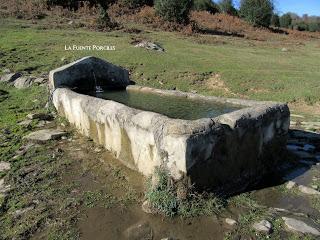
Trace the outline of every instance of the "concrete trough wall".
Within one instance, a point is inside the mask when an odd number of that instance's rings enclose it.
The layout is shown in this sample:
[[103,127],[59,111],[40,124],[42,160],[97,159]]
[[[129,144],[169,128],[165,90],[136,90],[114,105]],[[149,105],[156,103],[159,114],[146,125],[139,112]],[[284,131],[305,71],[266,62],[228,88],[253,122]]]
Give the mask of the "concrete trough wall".
[[53,102],[60,115],[64,116],[83,134],[91,138],[96,142],[102,145],[127,166],[147,176],[153,173],[155,167],[162,165],[168,169],[173,177],[177,180],[187,176],[198,188],[208,188],[230,192],[237,191],[262,177],[267,173],[274,170],[278,163],[285,158],[281,158],[285,150],[290,118],[290,113],[287,104],[268,102],[261,102],[213,97],[207,97],[196,94],[162,90],[136,86],[128,86],[127,91],[145,91],[158,94],[229,103],[238,104],[246,107],[242,109],[210,119],[188,120],[172,119],[157,113],[144,111],[132,108],[116,102],[97,98],[77,93],[67,88],[57,88],[53,94]]

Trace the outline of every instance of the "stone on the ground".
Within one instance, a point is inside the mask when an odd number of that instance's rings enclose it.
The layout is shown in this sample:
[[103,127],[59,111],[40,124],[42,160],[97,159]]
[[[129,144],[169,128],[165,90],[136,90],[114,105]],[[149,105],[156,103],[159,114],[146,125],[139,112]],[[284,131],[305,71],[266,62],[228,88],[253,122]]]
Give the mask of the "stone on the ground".
[[20,77],[14,81],[14,86],[19,89],[27,88],[32,86],[33,82],[35,79],[34,77],[22,76],[24,77]]
[[282,218],[284,221],[287,228],[291,231],[297,232],[305,234],[310,234],[318,236],[320,236],[320,232],[315,228],[308,225],[304,222],[296,219],[286,217],[282,217]]
[[310,152],[302,151],[293,151],[294,154],[301,158],[306,159],[314,159],[315,157],[314,155],[309,153]]
[[305,194],[310,195],[320,195],[320,192],[312,188],[306,186],[300,185],[299,184],[299,188],[298,186],[299,191]]
[[28,145],[24,145],[22,146],[15,152],[16,156],[23,156],[30,148],[34,146],[34,144],[26,144]]
[[296,186],[296,183],[292,181],[289,181],[286,185],[287,190],[288,189],[291,189]]
[[48,79],[41,77],[37,77],[39,78],[34,79],[33,83],[39,85],[40,85],[44,84],[48,82]]
[[28,135],[24,137],[25,139],[41,143],[44,142],[46,142],[52,140],[56,140],[62,137],[63,136],[67,135],[67,133],[63,131],[55,129],[45,129],[34,132],[33,132]]
[[141,42],[135,45],[135,47],[139,47],[149,49],[149,50],[153,50],[157,51],[164,52],[164,49],[158,45],[154,43],[146,41],[141,41]]
[[10,192],[11,186],[9,185],[5,185],[4,179],[0,179],[0,194],[4,194],[8,192],[9,190]]
[[37,127],[41,128],[45,126],[46,124],[50,123],[50,121],[46,121],[42,120],[41,121],[40,120],[36,126]]
[[1,77],[0,81],[3,82],[10,83],[14,81],[23,75],[20,73],[8,73],[10,74],[6,74]]
[[41,113],[31,113],[27,115],[27,118],[31,120],[37,119],[40,120],[52,120],[53,116],[51,114]]
[[261,232],[268,233],[268,234],[272,232],[272,225],[269,221],[265,220],[262,220],[262,221],[254,223],[253,226],[253,227],[256,231]]
[[24,120],[18,123],[18,125],[23,126],[29,126],[32,122],[32,120],[30,119],[26,119],[28,120]]
[[16,210],[13,214],[15,218],[19,217],[24,214],[34,209],[34,207],[32,206],[30,207],[29,207],[22,209]]
[[294,144],[288,144],[287,147],[288,150],[291,151],[297,151],[301,150],[301,147]]
[[148,222],[141,222],[129,227],[125,232],[125,235],[127,239],[134,240],[152,240],[153,238],[153,232]]
[[312,152],[317,148],[313,145],[309,144],[305,144],[303,147],[303,150],[308,152]]
[[0,161],[0,172],[7,171],[11,169],[11,164],[8,162]]
[[225,221],[228,225],[232,226],[237,224],[237,221],[233,219],[229,218],[226,218]]
[[154,208],[152,206],[148,200],[144,201],[141,207],[142,207],[143,212],[147,213],[148,214],[154,214],[156,212]]

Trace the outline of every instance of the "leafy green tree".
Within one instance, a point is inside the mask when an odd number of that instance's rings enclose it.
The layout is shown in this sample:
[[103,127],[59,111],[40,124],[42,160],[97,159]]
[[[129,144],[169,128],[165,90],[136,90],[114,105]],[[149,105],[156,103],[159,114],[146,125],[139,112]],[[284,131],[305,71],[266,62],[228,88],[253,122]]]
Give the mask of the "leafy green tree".
[[219,12],[219,8],[217,4],[216,4],[210,0],[194,0],[194,2],[193,9],[199,11],[207,11],[213,14]]
[[273,14],[271,18],[271,26],[278,27],[280,27],[280,19],[279,15],[275,14]]
[[238,15],[238,13],[236,9],[233,4],[233,1],[231,0],[220,0],[218,3],[218,7],[219,5],[220,12],[225,13],[231,15]]
[[290,14],[288,13],[285,14],[280,17],[280,26],[284,28],[289,28],[291,26],[292,22],[292,18]]
[[273,14],[274,6],[272,0],[241,0],[240,5],[240,16],[244,18],[245,20],[254,25],[267,27],[269,26],[271,22],[271,18]]
[[168,21],[180,23],[187,23],[189,20],[189,14],[191,9],[193,5],[193,0],[155,0],[154,6],[157,14],[163,18],[164,19]]

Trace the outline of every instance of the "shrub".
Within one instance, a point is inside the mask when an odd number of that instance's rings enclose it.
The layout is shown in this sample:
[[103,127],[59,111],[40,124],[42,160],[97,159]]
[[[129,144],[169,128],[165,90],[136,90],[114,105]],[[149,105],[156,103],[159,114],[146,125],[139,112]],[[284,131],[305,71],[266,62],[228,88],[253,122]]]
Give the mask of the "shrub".
[[158,213],[163,214],[171,217],[177,215],[184,217],[194,217],[204,215],[208,216],[219,213],[223,207],[224,203],[222,199],[218,198],[212,194],[202,193],[204,194],[199,194],[191,191],[191,187],[186,183],[176,183],[175,184],[168,171],[162,167],[158,167],[155,171],[153,176],[148,179],[146,193],[145,195],[146,199],[150,204],[153,209]]
[[236,16],[237,14],[238,16],[238,13],[233,4],[232,0],[220,0],[218,3],[219,8],[220,12],[227,14]]
[[289,28],[291,26],[292,22],[292,18],[290,14],[288,13],[285,14],[280,17],[280,26],[284,28]]
[[219,8],[217,4],[216,4],[210,0],[194,0],[194,2],[193,9],[197,11],[207,11],[211,13],[211,14],[215,14],[215,13],[219,12]]
[[48,7],[49,6],[58,6],[56,5],[71,9],[76,9],[77,7],[77,2],[79,1],[73,0],[47,0]]
[[307,24],[304,22],[300,22],[298,23],[294,26],[295,31],[296,30],[301,31],[308,31],[308,24]]
[[270,0],[241,0],[240,7],[240,14],[245,20],[254,25],[268,27],[270,24],[272,15],[273,15],[274,6],[272,1]]
[[308,27],[309,31],[313,32],[320,31],[320,22],[310,22],[308,25]]
[[155,0],[155,9],[157,14],[163,18],[168,21],[180,23],[187,23],[189,20],[189,14],[191,9],[193,5],[193,0]]
[[122,3],[126,6],[133,9],[134,8],[139,8],[146,5],[151,6],[153,5],[153,0],[123,0],[119,1]]
[[277,14],[273,14],[271,18],[271,25],[275,27],[280,27],[280,19],[278,15]]

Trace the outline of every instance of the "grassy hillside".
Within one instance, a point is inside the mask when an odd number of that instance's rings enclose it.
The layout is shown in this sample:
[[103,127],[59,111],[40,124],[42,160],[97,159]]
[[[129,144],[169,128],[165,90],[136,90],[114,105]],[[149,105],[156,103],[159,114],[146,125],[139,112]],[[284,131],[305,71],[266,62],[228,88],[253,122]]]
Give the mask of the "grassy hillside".
[[[143,30],[139,33],[127,33],[131,31],[120,30],[107,33],[97,32],[69,27],[65,29],[48,29],[39,21],[36,25],[30,22],[7,19],[0,19],[0,57],[2,69],[9,68],[15,71],[38,72],[48,72],[49,70],[84,56],[92,55],[106,59],[112,63],[121,65],[131,70],[132,74],[131,78],[139,84],[163,88],[175,88],[185,91],[195,90],[201,93],[237,97],[242,97],[263,100],[270,100],[294,102],[304,102],[308,104],[313,104],[320,101],[320,73],[319,68],[320,46],[318,41],[306,40],[302,42],[263,42],[234,37],[206,35],[188,36],[176,33],[147,30],[140,26],[133,27]],[[73,44],[86,45],[115,45],[116,51],[64,51],[65,46]],[[134,47],[131,41],[145,39],[155,41],[165,48],[165,54]]]

